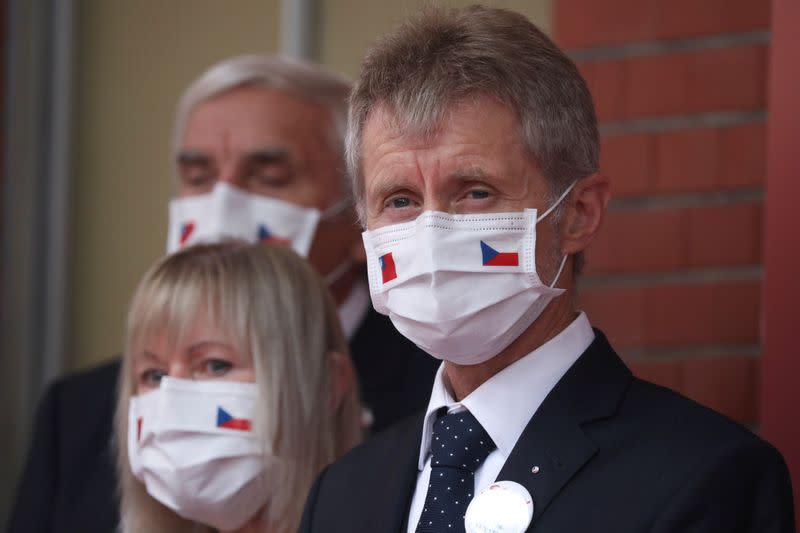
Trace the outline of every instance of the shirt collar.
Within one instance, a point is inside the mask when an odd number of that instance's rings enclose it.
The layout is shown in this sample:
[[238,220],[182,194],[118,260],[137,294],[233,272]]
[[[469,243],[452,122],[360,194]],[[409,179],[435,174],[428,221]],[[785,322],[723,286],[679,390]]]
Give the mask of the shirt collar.
[[440,365],[435,378],[431,396],[424,420],[418,467],[421,471],[424,467],[429,451],[433,425],[439,409],[445,406],[450,413],[466,409],[472,413],[496,444],[499,452],[507,458],[530,420],[546,397],[576,360],[580,357],[594,340],[594,333],[585,314],[581,312],[573,322],[555,337],[529,354],[494,375],[460,402],[455,401],[445,385],[443,375],[445,365]]
[[347,297],[338,309],[339,316],[346,338],[351,340],[359,326],[366,316],[370,305],[370,296],[367,284],[362,280],[358,280],[353,285]]

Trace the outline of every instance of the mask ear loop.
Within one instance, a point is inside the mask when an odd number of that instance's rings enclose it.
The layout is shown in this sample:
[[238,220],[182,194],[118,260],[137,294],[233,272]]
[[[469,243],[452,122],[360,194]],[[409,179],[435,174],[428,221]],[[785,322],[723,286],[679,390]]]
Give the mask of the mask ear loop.
[[[547,217],[564,199],[571,191],[577,183],[577,180],[571,183],[558,198],[541,216],[537,217],[537,223]],[[549,286],[550,288],[554,288],[557,283],[564,268],[569,254],[564,254],[561,261],[559,268],[552,282]]]
[[332,205],[323,210],[320,215],[320,220],[327,220],[332,218],[340,214],[350,207],[353,204],[349,198],[343,198],[338,201]]
[[330,287],[340,279],[353,267],[354,263],[353,259],[347,259],[336,266],[333,270],[326,274],[323,278],[327,286]]
[[577,180],[572,182],[570,185],[559,197],[544,213],[537,217],[537,223],[547,217],[564,199],[571,191],[577,183]]
[[565,266],[567,258],[569,257],[569,254],[564,254],[561,261],[560,266],[552,282],[549,286],[550,289],[555,288],[556,285]]

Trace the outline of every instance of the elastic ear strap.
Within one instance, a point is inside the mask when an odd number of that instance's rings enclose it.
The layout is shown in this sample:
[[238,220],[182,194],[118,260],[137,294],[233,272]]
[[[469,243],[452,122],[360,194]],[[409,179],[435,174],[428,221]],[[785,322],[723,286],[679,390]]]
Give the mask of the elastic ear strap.
[[352,200],[348,197],[346,197],[341,199],[332,205],[328,207],[321,212],[320,219],[328,219],[336,216],[344,211],[352,205]]
[[348,259],[342,262],[338,265],[330,272],[325,275],[324,278],[325,283],[330,287],[332,285],[342,277],[347,271],[351,269],[354,263],[352,259],[348,258]]
[[555,286],[564,268],[566,261],[569,256],[569,254],[565,254],[562,259],[561,263],[556,275],[553,280],[550,286],[550,288],[555,288]]
[[541,215],[537,219],[537,223],[539,222],[548,216],[563,200],[571,191],[577,183],[577,180],[572,182],[572,183],[546,211]]

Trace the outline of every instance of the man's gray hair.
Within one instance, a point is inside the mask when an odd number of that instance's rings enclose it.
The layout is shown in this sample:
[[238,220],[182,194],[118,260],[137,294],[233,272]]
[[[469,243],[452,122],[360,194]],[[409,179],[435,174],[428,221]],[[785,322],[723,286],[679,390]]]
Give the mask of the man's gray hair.
[[197,78],[183,93],[178,106],[173,139],[173,153],[177,153],[185,131],[186,124],[191,113],[197,105],[238,87],[250,86],[261,87],[283,91],[291,95],[322,106],[329,112],[334,130],[331,135],[337,153],[343,156],[347,117],[347,100],[352,84],[347,77],[317,65],[278,56],[256,55],[242,55],[225,60],[212,66]]
[[364,185],[362,162],[363,130],[371,112],[379,106],[385,106],[404,134],[432,135],[456,103],[466,98],[485,95],[496,99],[507,107],[518,117],[521,137],[527,153],[533,159],[548,182],[553,200],[571,183],[597,171],[599,163],[599,140],[596,117],[590,93],[575,65],[553,42],[523,15],[502,9],[474,6],[460,9],[431,8],[424,10],[378,41],[368,52],[363,62],[361,74],[351,94],[346,154],[348,170],[353,180],[353,190],[361,220],[365,222]]

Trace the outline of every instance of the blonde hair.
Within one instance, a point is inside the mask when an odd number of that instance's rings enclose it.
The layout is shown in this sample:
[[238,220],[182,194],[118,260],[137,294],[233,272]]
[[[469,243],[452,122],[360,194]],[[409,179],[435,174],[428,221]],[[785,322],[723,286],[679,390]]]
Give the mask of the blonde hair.
[[228,241],[223,243],[195,246],[165,258],[147,272],[136,289],[130,306],[115,420],[115,433],[122,504],[121,527],[123,532],[159,532],[202,531],[205,527],[183,519],[148,495],[144,486],[131,472],[127,451],[128,405],[137,385],[132,366],[133,355],[154,335],[166,335],[170,345],[178,345],[200,312],[228,333],[242,354],[250,354],[254,366],[261,408],[254,418],[254,429],[265,438],[265,447],[289,466],[267,507],[265,520],[275,531],[294,531],[298,526],[306,494],[319,471],[360,441],[360,404],[354,384],[334,411],[331,400],[332,388],[328,354],[335,351],[348,356],[348,349],[333,301],[321,279],[307,263],[286,247]]

